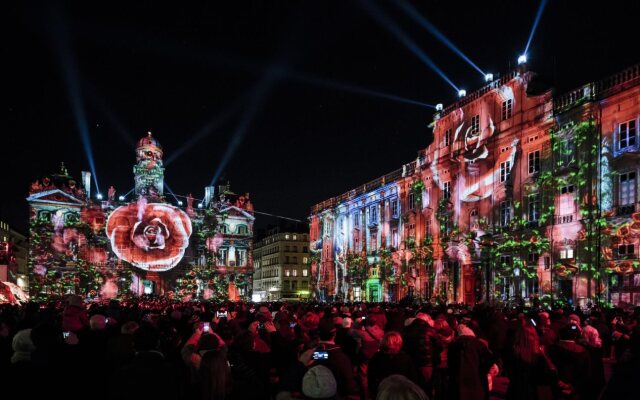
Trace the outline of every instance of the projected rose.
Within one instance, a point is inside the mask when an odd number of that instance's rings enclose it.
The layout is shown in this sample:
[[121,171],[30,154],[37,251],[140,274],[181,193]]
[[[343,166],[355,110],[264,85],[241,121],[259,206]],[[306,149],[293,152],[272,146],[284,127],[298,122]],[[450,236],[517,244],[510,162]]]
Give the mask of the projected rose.
[[162,204],[140,202],[136,204],[131,204],[117,208],[108,219],[106,230],[114,252],[120,258],[141,269],[155,271],[163,271],[173,268],[182,258],[189,243],[189,238],[192,232],[191,222],[186,213],[173,206]]

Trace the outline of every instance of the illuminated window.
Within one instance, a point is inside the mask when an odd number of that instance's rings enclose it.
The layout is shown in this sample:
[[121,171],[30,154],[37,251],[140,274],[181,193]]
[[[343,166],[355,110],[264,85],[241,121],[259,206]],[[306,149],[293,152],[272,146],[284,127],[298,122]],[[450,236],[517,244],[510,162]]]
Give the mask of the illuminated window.
[[308,275],[308,269],[303,269],[302,271],[302,275],[303,277],[307,277]]
[[408,227],[408,236],[415,237],[415,224],[409,224]]
[[409,204],[408,205],[410,210],[414,210],[415,208],[415,195],[412,190],[409,193],[408,200]]
[[360,220],[359,216],[359,212],[357,211],[353,213],[353,226],[356,228],[360,227],[359,226]]
[[505,120],[511,118],[512,114],[512,103],[513,105],[512,99],[508,99],[502,102],[502,120]]
[[293,236],[293,240],[297,240],[297,235],[294,234]]
[[618,139],[618,148],[622,149],[636,145],[636,120],[631,120],[624,123],[619,124]]
[[237,261],[237,265],[240,266],[245,266],[246,264],[246,250],[238,250]]
[[569,247],[568,248],[562,249],[560,251],[560,259],[570,259],[574,258],[574,249]]
[[538,221],[540,215],[541,205],[540,198],[539,194],[532,194],[528,196],[528,220],[531,222]]
[[430,190],[429,188],[425,188],[423,191],[422,198],[422,207],[428,207],[430,204]]
[[636,201],[636,172],[627,172],[619,175],[619,205],[623,206],[628,205],[633,205]]
[[471,124],[471,133],[476,134],[478,134],[480,131],[480,116],[478,115],[476,115],[472,117]]
[[508,226],[511,220],[511,202],[509,201],[504,201],[500,203],[500,218],[501,226]]
[[443,199],[448,200],[450,199],[450,196],[451,182],[444,182],[443,185]]
[[248,233],[248,229],[246,225],[239,225],[237,228],[237,233],[241,235],[246,235]]
[[370,208],[369,220],[370,224],[376,224],[377,222],[377,205],[371,205]]
[[395,198],[391,201],[392,217],[397,218],[399,213],[398,204],[398,200],[399,199]]
[[293,269],[292,271],[292,275],[293,277],[297,277],[297,269]]
[[469,216],[469,226],[470,230],[475,231],[479,230],[478,210],[475,208],[470,211]]
[[444,137],[444,146],[446,147],[451,145],[452,137],[452,131],[451,129],[447,129],[445,132]]
[[290,276],[290,271],[289,269],[285,269],[285,276],[288,277]]
[[507,161],[500,163],[500,183],[505,182],[507,181],[509,177],[510,167],[510,161]]
[[528,155],[528,168],[529,174],[532,174],[536,173],[540,171],[540,152],[541,151],[538,150],[531,152]]
[[398,230],[397,228],[393,228],[391,234],[391,246],[395,248],[398,248],[398,241],[399,239],[398,234]]

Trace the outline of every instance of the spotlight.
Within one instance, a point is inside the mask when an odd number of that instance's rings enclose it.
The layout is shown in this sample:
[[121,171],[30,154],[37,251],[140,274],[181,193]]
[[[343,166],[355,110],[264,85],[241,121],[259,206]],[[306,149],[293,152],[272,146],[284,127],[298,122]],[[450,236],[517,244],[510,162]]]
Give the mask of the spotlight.
[[102,200],[103,197],[102,194],[98,193],[96,197],[98,200]]
[[178,205],[181,206],[183,205],[183,202],[182,201],[178,201]]
[[466,96],[466,90],[462,89],[461,88],[458,92],[458,96],[461,98]]
[[489,82],[493,81],[494,77],[492,73],[488,73],[486,74],[485,75],[485,82]]
[[435,106],[436,111],[442,111],[443,109],[443,104],[441,103],[436,104],[436,108]]
[[518,65],[525,64],[527,62],[527,58],[526,54],[524,54],[519,56],[517,61],[518,63]]
[[119,196],[119,201],[124,201],[125,200],[125,196],[121,196],[123,195]]
[[203,208],[203,204],[201,203],[199,203],[198,206],[198,208]]

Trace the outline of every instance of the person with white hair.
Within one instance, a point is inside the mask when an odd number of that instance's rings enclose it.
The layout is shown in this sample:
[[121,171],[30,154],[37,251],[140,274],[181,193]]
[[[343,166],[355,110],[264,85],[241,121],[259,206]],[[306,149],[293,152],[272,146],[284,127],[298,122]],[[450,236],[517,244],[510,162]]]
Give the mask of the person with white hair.
[[605,384],[605,380],[603,360],[603,347],[598,330],[594,327],[588,324],[583,327],[581,334],[580,342],[589,354],[591,361],[591,373],[592,375],[587,384],[590,386],[589,393],[600,393]]

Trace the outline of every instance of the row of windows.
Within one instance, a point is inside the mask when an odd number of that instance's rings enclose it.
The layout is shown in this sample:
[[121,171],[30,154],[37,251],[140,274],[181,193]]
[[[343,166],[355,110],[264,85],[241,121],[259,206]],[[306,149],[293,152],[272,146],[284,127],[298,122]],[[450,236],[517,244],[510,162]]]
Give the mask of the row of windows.
[[[296,269],[285,269],[284,272],[284,276],[288,277],[290,276],[297,277],[298,275],[298,270]],[[302,277],[308,277],[308,269],[304,268],[306,269],[302,269]]]
[[[501,107],[501,112],[502,120],[506,120],[512,118],[513,108],[513,99],[508,99],[503,101]],[[476,135],[480,133],[480,114],[472,116],[470,123],[471,123],[470,132],[471,133]],[[443,138],[443,144],[446,148],[452,144],[452,129],[446,129]]]
[[[292,252],[297,253],[298,251],[298,247],[294,245],[294,246],[285,245],[284,247],[284,251],[287,252]],[[300,250],[304,253],[308,252],[308,247],[306,246],[302,246],[302,250]]]

